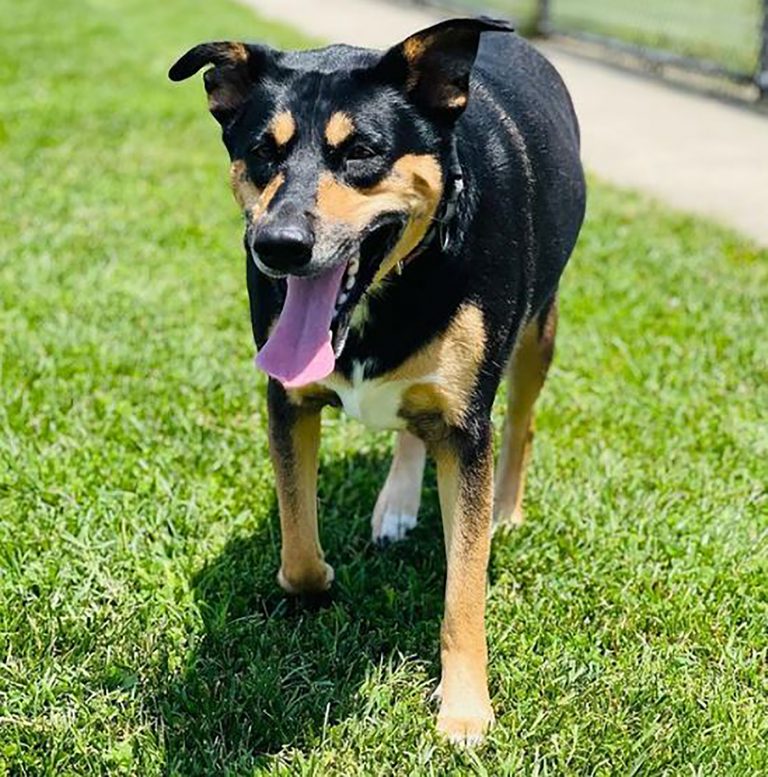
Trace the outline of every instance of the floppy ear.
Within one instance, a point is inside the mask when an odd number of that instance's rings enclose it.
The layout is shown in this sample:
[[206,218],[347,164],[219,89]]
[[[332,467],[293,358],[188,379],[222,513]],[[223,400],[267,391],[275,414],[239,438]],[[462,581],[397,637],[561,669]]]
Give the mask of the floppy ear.
[[172,81],[180,81],[190,77],[207,64],[215,65],[204,73],[204,82],[208,97],[210,111],[220,124],[224,125],[236,114],[256,83],[264,74],[273,60],[273,51],[266,47],[238,42],[222,41],[200,44],[189,50],[174,63],[167,74]]
[[387,51],[377,67],[379,75],[403,88],[413,102],[429,112],[434,112],[450,119],[457,118],[466,106],[469,92],[469,76],[477,53],[481,33],[487,31],[512,32],[513,28],[505,21],[482,17],[450,19],[416,33]]

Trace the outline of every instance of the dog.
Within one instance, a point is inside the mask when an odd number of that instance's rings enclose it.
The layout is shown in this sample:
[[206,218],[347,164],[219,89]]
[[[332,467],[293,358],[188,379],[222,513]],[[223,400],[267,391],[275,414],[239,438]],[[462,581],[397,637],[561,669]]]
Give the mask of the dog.
[[[307,51],[280,51],[247,42],[209,42],[192,47],[170,68],[169,77],[178,82],[211,65],[203,75],[210,111],[219,123],[231,161],[231,188],[244,213],[247,284],[257,366],[269,375],[267,394],[270,453],[275,472],[282,538],[279,584],[288,594],[315,594],[329,589],[335,574],[324,558],[318,533],[316,491],[321,408],[333,404],[372,427],[398,430],[393,460],[373,512],[372,534],[378,544],[401,540],[416,522],[426,455],[435,458],[447,564],[437,729],[454,743],[479,743],[494,718],[487,683],[487,649],[484,617],[486,577],[493,527],[521,522],[525,469],[531,446],[533,408],[554,353],[559,279],[582,226],[586,196],[577,120],[568,92],[553,66],[505,22],[482,18],[455,18],[418,32],[384,52],[342,45]],[[494,483],[491,408],[503,376],[508,376],[507,413]]]

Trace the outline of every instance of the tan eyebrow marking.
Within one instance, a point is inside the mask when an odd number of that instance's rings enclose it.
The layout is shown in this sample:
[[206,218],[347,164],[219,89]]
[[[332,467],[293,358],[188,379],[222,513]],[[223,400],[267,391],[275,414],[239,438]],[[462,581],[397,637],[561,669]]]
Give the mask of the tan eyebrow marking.
[[292,138],[296,131],[296,124],[291,112],[287,110],[282,110],[274,115],[271,120],[269,126],[269,130],[272,134],[276,144],[280,147],[286,145]]
[[325,138],[329,145],[333,147],[337,147],[351,136],[355,128],[352,118],[347,113],[340,111],[334,112],[328,121],[325,130]]

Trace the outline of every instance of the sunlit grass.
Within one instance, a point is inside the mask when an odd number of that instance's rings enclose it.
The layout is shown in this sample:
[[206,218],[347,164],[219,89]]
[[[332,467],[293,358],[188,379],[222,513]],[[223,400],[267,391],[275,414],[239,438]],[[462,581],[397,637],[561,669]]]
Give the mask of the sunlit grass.
[[164,73],[175,56],[195,41],[233,36],[298,46],[299,39],[223,1],[91,0],[1,2],[5,39],[14,41],[0,56],[0,173],[4,195],[0,221],[0,770],[12,774],[243,774],[284,767],[292,773],[391,774],[468,772],[758,774],[768,771],[766,684],[768,629],[766,254],[727,232],[593,182],[588,225],[563,285],[559,354],[540,406],[526,527],[494,543],[489,596],[491,686],[498,722],[486,747],[475,754],[451,752],[434,735],[428,697],[436,679],[444,564],[433,473],[429,472],[421,525],[411,540],[382,554],[368,544],[368,516],[387,465],[392,440],[329,413],[324,436],[320,499],[324,544],[338,575],[336,602],[323,612],[307,612],[282,598],[274,580],[278,543],[271,471],[266,457],[264,383],[253,370],[238,213],[226,189],[226,161],[199,82],[171,86]]

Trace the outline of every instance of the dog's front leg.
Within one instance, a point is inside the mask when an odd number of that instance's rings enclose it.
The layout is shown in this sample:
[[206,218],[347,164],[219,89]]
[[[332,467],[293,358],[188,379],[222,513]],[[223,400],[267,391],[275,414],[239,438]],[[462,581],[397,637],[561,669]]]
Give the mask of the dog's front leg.
[[333,569],[325,562],[319,539],[317,519],[317,468],[320,431],[320,410],[317,406],[307,407],[293,404],[280,384],[270,379],[268,391],[270,453],[275,473],[282,535],[281,560],[278,581],[282,588],[291,594],[316,593],[326,590],[333,580]]
[[442,678],[439,691],[442,698],[438,719],[438,729],[452,741],[467,744],[478,743],[493,719],[487,684],[487,651],[484,620],[486,577],[490,546],[492,514],[492,457],[490,424],[484,423],[479,430],[456,432],[436,450],[439,492],[446,548],[447,568],[444,618],[441,631]]

